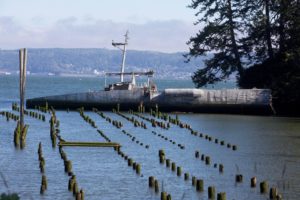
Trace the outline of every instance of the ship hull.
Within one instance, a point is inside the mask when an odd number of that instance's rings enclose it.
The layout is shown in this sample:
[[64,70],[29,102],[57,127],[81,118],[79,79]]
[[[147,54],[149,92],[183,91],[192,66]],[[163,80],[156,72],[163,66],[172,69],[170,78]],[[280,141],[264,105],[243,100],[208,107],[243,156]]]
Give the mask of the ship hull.
[[137,110],[138,106],[142,104],[147,110],[151,108],[155,109],[157,105],[160,111],[169,112],[182,112],[205,113],[218,113],[241,114],[269,115],[273,113],[270,105],[271,99],[271,91],[255,89],[251,90],[239,90],[235,89],[225,90],[213,90],[191,89],[167,89],[161,92],[154,93],[150,94],[141,89],[137,89],[135,90],[120,90],[104,91],[81,93],[69,94],[52,96],[29,99],[26,102],[27,108],[35,108],[39,106],[45,106],[46,103],[56,109],[76,109],[82,107],[88,110],[88,109],[97,108],[101,110],[111,110],[119,105],[120,110],[127,111],[130,109]]

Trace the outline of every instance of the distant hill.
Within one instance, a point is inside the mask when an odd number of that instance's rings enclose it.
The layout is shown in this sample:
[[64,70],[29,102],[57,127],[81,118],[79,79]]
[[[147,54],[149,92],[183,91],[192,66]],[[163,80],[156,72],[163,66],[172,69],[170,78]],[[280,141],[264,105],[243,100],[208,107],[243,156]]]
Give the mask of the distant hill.
[[[38,74],[45,74],[52,73],[58,75],[100,75],[108,71],[112,72],[119,71],[122,57],[120,50],[96,49],[57,49],[28,49],[28,63],[27,72]],[[128,50],[126,60],[126,71],[143,71],[149,69],[155,70],[155,76],[163,78],[190,78],[191,74],[197,70],[198,66],[202,66],[202,59],[195,60],[189,63],[184,63],[185,59],[183,56],[184,52],[174,53],[166,53],[147,51],[142,51]],[[0,73],[3,72],[17,73],[18,69],[18,50],[0,50]]]

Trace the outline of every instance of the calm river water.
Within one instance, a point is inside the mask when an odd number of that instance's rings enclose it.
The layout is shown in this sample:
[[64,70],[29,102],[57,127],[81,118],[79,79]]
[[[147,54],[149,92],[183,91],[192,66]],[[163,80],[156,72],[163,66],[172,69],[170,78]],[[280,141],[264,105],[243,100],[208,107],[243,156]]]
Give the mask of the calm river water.
[[[122,151],[141,164],[141,175],[137,175],[128,165],[126,161],[111,148],[95,148],[63,147],[68,157],[72,162],[79,186],[85,193],[85,199],[122,200],[144,199],[159,200],[160,196],[148,187],[148,176],[155,176],[159,181],[161,189],[172,195],[172,199],[178,200],[207,199],[207,186],[215,186],[217,192],[226,192],[227,199],[241,200],[246,199],[268,199],[268,195],[261,195],[258,187],[250,188],[250,178],[256,176],[258,183],[264,180],[268,181],[269,186],[277,187],[285,199],[300,199],[300,118],[292,118],[233,115],[199,114],[179,114],[179,119],[191,125],[193,129],[228,143],[237,145],[237,151],[233,151],[225,146],[191,135],[189,131],[174,125],[168,130],[151,127],[150,123],[146,122],[148,129],[137,128],[123,118],[111,112],[104,112],[104,114],[116,120],[122,121],[124,125],[121,130],[116,128],[93,112],[85,112],[111,140],[122,144]],[[52,149],[49,131],[49,123],[50,115],[46,114],[47,123],[29,117],[25,117],[25,122],[30,125],[28,132],[26,147],[23,151],[15,149],[13,143],[13,133],[16,123],[0,116],[0,193],[17,192],[24,199],[74,199],[73,195],[68,191],[68,177],[64,170],[64,166],[57,148]],[[88,78],[36,77],[28,76],[26,88],[26,98],[51,95],[103,89],[104,80],[97,78]],[[78,112],[56,111],[60,124],[61,136],[68,141],[104,141],[95,129],[82,120]],[[18,102],[18,79],[14,76],[0,76],[0,111],[7,110],[11,111],[11,102]],[[169,169],[159,163],[158,154],[158,149],[164,149],[167,157],[182,167],[182,172],[190,172],[190,180],[185,181],[182,174],[180,178]],[[43,143],[43,153],[46,163],[45,171],[48,181],[48,189],[44,195],[40,195],[41,176],[37,151],[39,142]],[[172,87],[176,88],[193,87],[192,81],[179,81],[157,80],[159,89]],[[191,175],[204,180],[204,192],[198,193],[191,182]],[[149,145],[149,150],[137,144],[120,131],[125,130],[142,142]],[[211,164],[207,165],[200,159],[195,158],[196,149],[202,154],[209,155],[211,159]],[[184,150],[171,143],[152,133],[152,130],[185,146]],[[224,167],[224,173],[220,174],[213,163],[222,163]],[[243,183],[235,183],[235,174],[243,174]],[[133,115],[123,113],[131,117]]]

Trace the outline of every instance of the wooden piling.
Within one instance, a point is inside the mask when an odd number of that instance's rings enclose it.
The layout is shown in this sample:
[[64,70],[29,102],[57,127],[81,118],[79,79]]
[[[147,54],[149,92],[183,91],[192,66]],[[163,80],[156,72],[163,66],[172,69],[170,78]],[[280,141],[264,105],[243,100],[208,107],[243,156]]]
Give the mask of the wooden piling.
[[206,155],[205,160],[206,165],[210,165],[210,158],[211,157],[207,156]]
[[170,159],[166,159],[166,167],[169,168],[170,166]]
[[241,183],[243,180],[243,175],[241,174],[237,174],[236,177],[235,181],[237,182],[235,183]]
[[172,171],[175,171],[176,169],[176,163],[174,162],[173,161],[171,167]]
[[251,180],[251,186],[252,188],[256,187],[256,181],[257,183],[256,177],[252,177]]
[[167,195],[167,200],[172,200],[172,199],[170,194]]
[[271,200],[276,199],[278,195],[278,191],[277,188],[273,187],[271,189],[270,187],[270,192],[269,197]]
[[202,179],[198,179],[196,182],[196,190],[199,192],[203,192],[204,190],[204,181]]
[[177,166],[177,176],[181,176],[181,167],[179,166]]
[[27,57],[27,49],[24,48],[19,50],[19,55],[20,79],[20,120],[21,130],[24,126],[24,107],[25,91],[26,75]]
[[136,173],[139,174],[140,174],[141,170],[141,166],[142,165],[138,164],[136,166]]
[[195,186],[196,184],[196,177],[194,176],[192,176],[192,185]]
[[263,194],[267,193],[268,187],[268,183],[265,181],[264,181],[260,183],[260,193]]
[[222,173],[223,173],[224,169],[224,168],[223,164],[219,164],[219,172]]
[[163,191],[161,193],[161,200],[167,200],[167,193]]
[[187,173],[184,173],[184,180],[188,180],[189,178],[189,173],[185,172]]
[[209,186],[208,189],[208,198],[211,199],[215,199],[215,187],[213,186]]
[[154,184],[156,194],[157,193],[159,192],[159,185],[158,180],[155,179]]
[[154,187],[154,182],[155,180],[153,176],[150,176],[148,179],[148,184],[150,188]]
[[218,193],[217,196],[217,200],[226,200],[226,193],[222,192],[220,193]]

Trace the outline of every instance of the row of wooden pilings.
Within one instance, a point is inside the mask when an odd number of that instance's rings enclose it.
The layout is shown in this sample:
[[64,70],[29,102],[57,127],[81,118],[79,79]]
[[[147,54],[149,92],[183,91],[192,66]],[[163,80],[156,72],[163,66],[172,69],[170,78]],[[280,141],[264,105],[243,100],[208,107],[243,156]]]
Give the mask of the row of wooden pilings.
[[59,148],[59,152],[61,156],[61,158],[64,162],[64,165],[65,173],[67,173],[69,177],[68,188],[69,191],[73,193],[73,195],[76,199],[77,200],[84,200],[84,193],[83,189],[80,189],[79,191],[79,187],[76,179],[76,175],[73,173],[72,168],[72,164],[71,160],[68,160],[67,157],[66,153],[64,152],[62,147],[60,145]]
[[42,149],[42,143],[40,142],[38,146],[38,154],[39,164],[40,172],[42,173],[42,177],[40,189],[40,194],[45,194],[43,193],[47,190],[48,182],[47,184],[47,179],[45,173],[45,160],[43,156]]
[[21,118],[19,116],[11,112],[5,111],[1,111],[0,114],[1,115],[7,118],[6,119],[8,122],[10,120],[17,121]]
[[183,150],[184,148],[185,150],[185,146],[183,144],[177,143],[175,142],[177,141],[175,141],[171,139],[170,139],[162,134],[160,133],[158,133],[154,131],[152,131],[153,134],[157,136],[166,141],[169,141],[171,144],[179,146],[177,147]]
[[93,108],[93,111],[108,122],[112,124],[114,126],[119,129],[123,127],[123,123],[121,121],[113,120],[109,117],[104,115],[104,113],[99,111],[95,108]]
[[56,111],[52,111],[52,113],[51,117],[49,121],[50,125],[50,136],[52,144],[52,147],[55,148],[57,143],[56,142],[57,134],[59,131],[58,126],[59,128],[59,122],[56,117],[55,112]]
[[229,143],[226,144],[226,142],[217,138],[213,138],[213,137],[206,134],[200,133],[198,133],[198,131],[193,130],[190,124],[184,123],[179,119],[178,115],[175,116],[175,118],[173,118],[169,115],[167,113],[163,113],[154,111],[150,111],[150,114],[154,117],[167,121],[169,122],[167,123],[171,123],[180,127],[180,128],[184,128],[190,131],[191,134],[195,136],[199,136],[200,138],[204,138],[209,141],[212,142],[213,140],[215,144],[220,144],[221,146],[225,146],[229,149],[231,149],[234,151],[238,150],[237,149],[237,145],[236,145]]
[[[100,112],[95,108],[92,110],[104,119],[110,123],[114,126],[119,129],[123,126],[123,123],[120,121],[114,120],[111,118],[104,115],[104,113]],[[144,145],[144,143],[139,141],[140,140],[136,140],[136,137],[135,137],[131,134],[124,130],[122,130],[122,132],[120,133],[122,133],[132,139],[131,140],[131,141],[138,145],[143,146],[147,149],[149,148],[149,145]],[[102,131],[98,130],[98,134],[99,132],[101,136]]]
[[[76,175],[73,173],[72,168],[72,162],[70,159],[69,161],[66,154],[64,151],[62,146],[59,146],[59,152],[64,164],[64,170],[70,178],[69,179],[68,186],[68,190],[73,193],[73,197],[74,196],[76,200],[84,200],[84,193],[83,189],[78,190],[80,189],[76,180]],[[50,125],[50,132],[52,143],[52,147],[56,147],[56,136],[60,141],[64,141],[63,142],[66,140],[63,140],[59,133],[60,133],[60,128],[59,130],[60,123],[56,116],[55,111],[53,108],[50,109],[51,117],[49,121]]]
[[134,136],[128,132],[124,130],[122,130],[122,133],[130,138],[132,142],[136,142],[134,143],[141,145],[139,146],[144,146],[147,150],[150,146],[148,144],[144,145],[144,143],[139,141],[140,140],[137,140],[135,136]]
[[45,102],[45,106],[35,106],[35,110],[36,109],[41,112],[46,113],[50,112],[49,111],[49,109],[48,102]]
[[[24,114],[33,118],[38,119],[45,122],[46,118],[45,119],[45,115],[38,113],[34,111],[32,111],[24,110]],[[17,103],[12,103],[12,110],[15,111],[20,112],[20,108],[19,108]]]
[[[166,164],[167,169],[168,168],[171,168],[172,171],[176,172],[176,174],[179,178],[182,174],[182,167],[178,166],[177,167],[175,162],[171,162],[171,160],[166,158],[164,150],[160,149],[158,154],[159,158],[159,162],[162,164]],[[194,186],[195,187],[197,192],[203,192],[204,190],[204,180],[202,179],[198,179],[194,176],[192,176],[192,186]],[[208,189],[208,198],[211,199],[215,199],[216,195],[216,191],[214,186],[209,186]],[[226,200],[226,193],[222,192],[221,192],[217,194],[217,200]],[[185,172],[184,175],[184,179],[185,181],[189,180],[190,174],[187,172]]]
[[[157,179],[156,180],[154,176],[150,176],[148,179],[148,183],[149,187],[154,189],[155,193],[159,193],[159,183]],[[161,192],[161,200],[170,200],[172,199],[171,194],[166,193],[168,192],[162,191]]]
[[146,124],[142,121],[139,121],[133,117],[131,117],[131,118],[119,112],[117,112],[114,110],[113,112],[125,119],[130,122],[136,127],[140,127],[144,129],[148,129],[147,128]]
[[128,113],[131,114],[132,114],[142,119],[147,121],[152,124],[152,127],[157,127],[157,126],[163,129],[168,130],[170,128],[170,124],[169,123],[165,123],[161,121],[158,121],[152,118],[146,117],[131,110],[130,109]]
[[81,117],[94,128],[98,128],[97,127],[94,120],[93,120],[88,116],[84,114],[84,108],[83,107],[77,110],[79,111]]
[[[196,151],[195,152],[195,158],[201,158],[201,161],[204,161],[206,165],[210,165],[211,164],[211,160],[210,156],[203,154],[200,155],[200,151],[198,150]],[[220,164],[214,163],[214,168],[218,168],[220,173],[223,173],[224,172],[224,168],[223,164]]]

